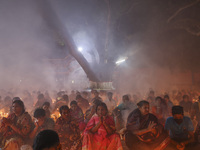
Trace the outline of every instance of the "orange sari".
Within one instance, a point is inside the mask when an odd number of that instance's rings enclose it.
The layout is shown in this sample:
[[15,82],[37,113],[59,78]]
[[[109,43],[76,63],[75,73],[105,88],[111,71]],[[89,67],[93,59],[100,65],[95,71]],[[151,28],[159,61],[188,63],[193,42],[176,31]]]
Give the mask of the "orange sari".
[[[105,125],[101,125],[97,132],[95,133],[91,133],[90,130],[99,122],[99,118],[97,114],[95,114],[90,120],[88,123],[84,132],[82,147],[82,150],[118,150],[123,150],[121,142],[120,137],[117,133],[114,133],[110,135],[108,135],[106,130],[104,126]],[[115,125],[113,118],[110,116],[106,116],[106,118],[105,120],[107,125],[114,127]]]

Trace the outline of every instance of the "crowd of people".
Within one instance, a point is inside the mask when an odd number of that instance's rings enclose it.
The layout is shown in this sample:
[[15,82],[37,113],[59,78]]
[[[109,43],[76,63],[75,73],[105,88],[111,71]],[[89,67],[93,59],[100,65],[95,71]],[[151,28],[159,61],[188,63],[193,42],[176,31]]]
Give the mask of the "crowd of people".
[[50,94],[46,91],[38,91],[28,92],[30,91],[17,92],[1,90],[0,103],[0,149],[5,150],[42,150],[46,148],[50,148],[58,150],[123,150],[125,145],[131,150],[141,150],[139,149],[151,150],[178,149],[178,150],[199,148],[200,136],[200,100],[199,93],[195,91],[174,91],[156,94],[152,89],[144,96],[138,92],[132,96],[131,94],[121,95],[115,91],[101,91],[93,90],[90,92],[85,92],[73,91],[69,94],[65,91],[58,92],[54,91]]

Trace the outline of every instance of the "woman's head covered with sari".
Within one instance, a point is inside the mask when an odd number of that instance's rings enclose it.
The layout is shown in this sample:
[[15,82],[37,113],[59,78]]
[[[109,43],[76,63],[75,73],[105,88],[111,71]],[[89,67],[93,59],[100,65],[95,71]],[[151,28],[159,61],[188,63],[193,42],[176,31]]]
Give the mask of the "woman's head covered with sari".
[[106,104],[104,103],[99,103],[96,108],[96,113],[99,117],[102,116],[106,116],[108,112],[108,109]]
[[60,107],[59,110],[60,113],[62,118],[65,120],[67,120],[67,121],[71,119],[70,112],[70,110],[68,106],[66,105],[64,105]]
[[144,115],[150,114],[149,113],[149,102],[144,100],[141,101],[137,103],[138,108],[143,116]]
[[22,101],[18,99],[19,100],[14,100],[12,103],[13,112],[14,112],[16,116],[18,116],[24,113],[25,111],[25,107],[23,101]]

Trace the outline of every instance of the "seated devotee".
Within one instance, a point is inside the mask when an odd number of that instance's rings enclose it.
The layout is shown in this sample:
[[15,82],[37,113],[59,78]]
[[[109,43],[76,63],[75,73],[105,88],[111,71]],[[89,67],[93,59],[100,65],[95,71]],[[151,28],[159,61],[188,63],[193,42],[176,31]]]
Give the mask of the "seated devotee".
[[134,107],[136,107],[132,101],[131,102],[128,95],[124,95],[122,98],[122,100],[123,102],[113,110],[113,114],[116,122],[116,126],[117,130],[120,130],[125,127],[125,122],[130,112],[136,108]]
[[38,93],[37,100],[37,101],[35,105],[35,108],[42,107],[43,103],[46,101],[44,95],[40,93],[39,95]]
[[81,93],[81,95],[82,97],[87,100],[89,99],[89,95],[88,92],[84,91]]
[[76,99],[76,94],[74,90],[72,90],[69,96],[69,100],[72,101]]
[[84,122],[87,123],[95,113],[96,112],[96,108],[98,104],[102,103],[103,102],[97,99],[95,100],[93,100],[92,105],[86,112],[85,114],[85,118]]
[[62,150],[62,149],[59,138],[58,134],[55,131],[51,130],[44,130],[42,131],[35,137],[33,145],[33,150]]
[[80,125],[79,126],[80,131],[83,131],[85,128],[86,124],[84,122],[84,115],[82,110],[78,105],[76,101],[72,101],[70,104],[70,110],[71,116],[71,120],[76,122]]
[[61,115],[62,116],[58,118],[56,122],[55,129],[56,130],[59,136],[60,140],[63,150],[81,150],[81,144],[82,146],[80,132],[79,127],[77,123],[71,120],[70,110],[68,106],[64,105],[65,106],[61,106],[59,110]]
[[68,105],[68,103],[65,98],[64,100],[62,96],[61,96],[56,98],[56,102],[54,108],[52,112],[54,113],[58,112],[56,113],[59,113],[59,108],[64,105]]
[[49,91],[45,91],[44,95],[46,102],[47,102],[51,103],[52,101],[52,100],[48,92]]
[[194,103],[193,103],[192,107],[191,118],[197,117],[196,118],[196,120],[200,121],[200,95],[198,98],[198,101]]
[[92,93],[94,96],[95,97],[93,97],[91,102],[93,102],[93,101],[98,99],[99,101],[103,101],[101,97],[99,97],[99,92],[97,90],[93,90]]
[[[183,107],[179,106],[173,106],[172,109],[172,113],[173,117],[169,117],[166,121],[165,126],[165,131],[166,129],[169,133],[169,136],[168,145],[165,145],[165,147],[170,148],[185,149],[185,147],[190,147],[191,149],[191,145],[190,144],[194,142],[194,135],[193,131],[194,131],[193,125],[191,120],[189,117],[185,116],[184,115]],[[165,141],[164,143],[166,143]],[[160,147],[159,149],[161,149]]]
[[53,130],[55,125],[55,124],[53,120],[53,119],[46,117],[45,110],[41,108],[37,108],[34,112],[35,124],[33,125],[35,125],[33,130],[30,135],[30,139],[31,138],[33,139],[40,131],[49,129]]
[[155,100],[156,96],[155,98],[155,92],[152,90],[151,89],[148,95],[148,97],[149,97],[154,100]]
[[148,102],[144,100],[138,103],[138,108],[131,112],[128,117],[126,126],[127,130],[125,136],[125,141],[128,148],[129,146],[129,149],[138,149],[136,150],[143,149],[153,149],[159,142],[159,138],[158,138],[161,134],[163,130],[162,124],[161,126],[158,122],[158,121],[157,117],[150,113],[149,112],[149,102]]
[[167,105],[167,112],[166,113],[168,114],[166,114],[168,117],[171,116],[171,112],[173,105],[173,104],[168,95],[164,95],[164,99]]
[[66,104],[67,106],[69,102],[69,98],[68,95],[64,94],[62,97],[64,102],[65,100]]
[[20,100],[16,100],[12,102],[13,113],[10,114],[7,118],[3,118],[1,122],[0,129],[0,147],[5,150],[19,150],[20,148],[23,144],[27,144],[29,141],[29,135],[31,131],[33,123],[32,122],[31,116],[25,111],[24,103]]
[[119,103],[119,106],[116,107],[121,111],[126,110],[130,111],[134,110],[136,106],[134,104],[131,100],[130,102],[130,99],[128,95],[124,95],[122,98],[122,102],[123,101],[120,105]]
[[49,109],[50,109],[50,103],[48,102],[44,102],[44,105],[43,103],[42,107],[45,111],[45,114],[47,118],[50,118],[51,113]]
[[84,132],[82,150],[100,150],[104,149],[111,150],[121,150],[123,149],[121,143],[120,136],[116,133],[115,132],[115,124],[113,118],[114,117],[109,116],[107,107],[105,103],[100,103],[99,105],[98,103],[96,110],[96,114],[92,117],[88,123]]
[[109,113],[113,113],[112,112],[117,105],[115,100],[113,98],[113,93],[112,92],[108,92],[107,95],[107,99],[103,102],[105,102],[108,108]]
[[168,117],[168,112],[167,105],[164,99],[162,99],[159,95],[158,98],[157,96],[155,100],[157,104],[156,107],[156,112],[154,112],[154,110],[155,106],[152,107],[152,114],[154,114],[158,119],[159,123],[163,124],[164,125],[166,120],[169,116]]
[[80,94],[76,96],[76,100],[78,104],[78,105],[83,111],[84,112],[88,109],[90,105],[89,104],[88,100],[84,99]]
[[192,103],[189,99],[189,96],[188,95],[184,95],[183,98],[183,100],[178,104],[184,108],[184,115],[186,116],[190,116],[191,114]]

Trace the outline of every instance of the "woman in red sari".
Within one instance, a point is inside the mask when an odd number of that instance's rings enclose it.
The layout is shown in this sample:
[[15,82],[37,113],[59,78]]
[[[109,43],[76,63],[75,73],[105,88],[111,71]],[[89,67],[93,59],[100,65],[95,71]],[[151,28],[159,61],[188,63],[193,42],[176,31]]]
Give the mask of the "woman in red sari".
[[82,150],[123,150],[121,142],[120,137],[116,132],[115,134],[115,125],[114,121],[112,117],[108,115],[108,111],[107,107],[105,103],[101,103],[97,106],[96,113],[97,114],[93,115],[93,116],[88,123],[84,132],[84,134],[82,146]]

